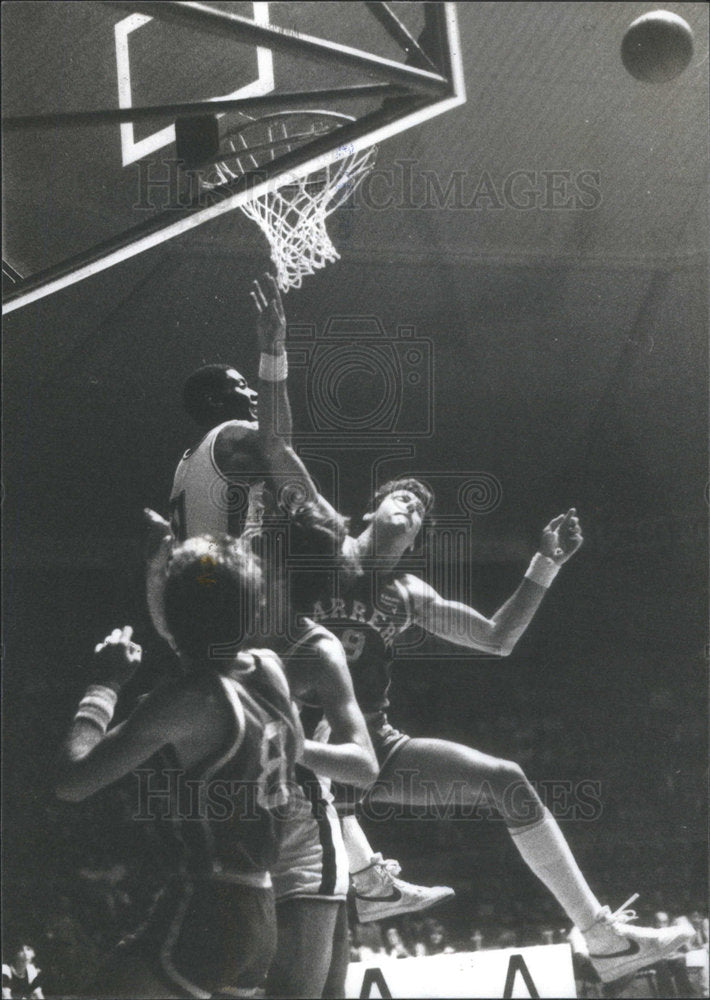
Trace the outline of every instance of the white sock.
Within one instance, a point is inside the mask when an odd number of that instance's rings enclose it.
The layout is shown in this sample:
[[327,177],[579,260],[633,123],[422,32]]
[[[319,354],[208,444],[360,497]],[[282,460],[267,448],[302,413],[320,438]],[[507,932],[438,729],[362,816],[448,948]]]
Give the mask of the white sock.
[[602,908],[582,874],[558,825],[546,808],[543,819],[528,827],[509,828],[509,832],[524,861],[533,872],[554,895],[569,917],[584,932],[596,922]]
[[350,874],[355,874],[370,866],[374,853],[355,815],[349,815],[343,817],[341,822],[342,826],[343,840],[348,857]]

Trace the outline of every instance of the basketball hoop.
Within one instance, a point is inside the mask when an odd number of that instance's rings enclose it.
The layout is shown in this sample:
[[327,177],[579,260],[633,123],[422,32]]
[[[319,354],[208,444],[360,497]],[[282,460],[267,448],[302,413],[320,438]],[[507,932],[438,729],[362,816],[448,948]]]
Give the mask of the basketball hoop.
[[[257,223],[268,240],[279,286],[283,292],[301,287],[303,277],[340,258],[327,232],[326,219],[351,196],[375,162],[376,147],[356,153],[347,143],[341,149],[339,159],[300,179],[285,173],[279,187],[240,206],[243,213]],[[201,186],[207,190],[219,187],[247,173],[256,172],[277,158],[353,120],[350,116],[329,111],[286,111],[260,118],[229,132],[224,139],[225,156],[201,174]]]

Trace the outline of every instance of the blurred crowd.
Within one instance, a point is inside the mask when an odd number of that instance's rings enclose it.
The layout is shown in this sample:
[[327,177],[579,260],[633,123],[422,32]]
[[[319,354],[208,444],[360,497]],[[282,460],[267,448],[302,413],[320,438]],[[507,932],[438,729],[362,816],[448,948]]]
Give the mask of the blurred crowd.
[[[43,932],[31,943],[23,939],[10,944],[3,960],[3,1000],[18,997],[36,999],[77,995],[80,981],[92,975],[115,942],[138,923],[143,907],[136,902],[140,894],[124,867],[118,865],[105,869],[85,866],[71,896],[59,895],[52,904],[48,898]],[[578,998],[601,998],[604,993],[587,955],[584,939],[577,929],[561,922],[546,921],[534,913],[501,916],[485,906],[479,908],[474,921],[420,914],[402,916],[393,921],[364,924],[353,922],[350,929],[350,961],[375,963],[385,958],[402,959],[487,950],[567,943],[571,944]],[[672,909],[656,911],[648,922],[658,927],[686,921],[693,927],[694,938],[680,953],[638,975],[644,979],[637,996],[650,997],[697,998],[708,996],[708,917],[705,909],[696,907],[683,914]]]
[[[589,958],[585,939],[578,929],[569,925],[553,925],[535,921],[533,913],[526,922],[516,924],[510,920],[498,923],[479,920],[472,925],[451,930],[447,923],[435,917],[404,916],[397,921],[358,925],[350,928],[350,961],[355,962],[376,962],[384,958],[401,959],[486,950],[570,943],[578,997],[600,1000],[605,994]],[[686,923],[692,925],[694,938],[676,954],[639,974],[639,992],[634,994],[628,983],[623,996],[686,998],[708,997],[708,916],[702,909],[694,908],[688,915],[657,911],[650,922],[655,927]]]

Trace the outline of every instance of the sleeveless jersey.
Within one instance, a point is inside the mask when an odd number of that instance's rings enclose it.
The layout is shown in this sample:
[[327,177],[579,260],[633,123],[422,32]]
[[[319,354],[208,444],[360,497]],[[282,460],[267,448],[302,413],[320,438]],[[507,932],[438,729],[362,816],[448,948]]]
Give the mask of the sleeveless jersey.
[[245,469],[243,474],[231,473],[226,475],[219,470],[214,453],[216,439],[222,429],[229,426],[242,430],[245,444],[252,446],[256,443],[257,424],[246,421],[227,421],[210,430],[195,447],[186,451],[176,469],[170,497],[170,519],[173,535],[179,541],[202,534],[229,534],[237,538],[243,535],[257,533],[261,525],[264,503],[263,496],[264,488],[263,475],[256,470]]
[[42,977],[40,971],[33,964],[29,963],[21,975],[11,964],[2,964],[2,986],[4,990],[9,990],[12,997],[21,1000],[25,998],[30,998],[35,991],[43,987]]
[[180,770],[175,754],[169,749],[163,753],[163,770],[154,779],[152,791],[153,811],[172,844],[171,857],[166,860],[172,871],[194,876],[220,876],[245,881],[268,872],[278,858],[283,825],[293,785],[295,760],[303,735],[277,656],[267,649],[241,654],[251,665],[227,675],[210,673],[201,678],[209,696],[222,699],[230,707],[233,719],[233,737],[221,753],[186,772]]
[[[410,626],[413,620],[408,593],[403,583],[394,574],[375,571],[365,571],[354,579],[350,580],[338,590],[338,595],[328,603],[316,603],[310,616],[312,620],[325,627],[340,639],[347,657],[357,701],[365,715],[383,712],[389,707],[387,696],[391,680],[393,642],[396,637]],[[351,536],[346,536],[343,547],[343,557],[348,560],[352,558],[354,541]]]

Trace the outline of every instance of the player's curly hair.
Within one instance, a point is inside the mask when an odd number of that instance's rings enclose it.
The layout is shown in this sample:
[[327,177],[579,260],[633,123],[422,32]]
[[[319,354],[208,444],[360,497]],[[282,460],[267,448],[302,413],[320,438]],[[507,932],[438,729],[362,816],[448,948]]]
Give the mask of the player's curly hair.
[[327,513],[308,502],[293,512],[289,520],[288,533],[288,554],[292,559],[292,566],[287,577],[288,599],[292,615],[309,615],[316,603],[330,604],[334,595],[333,591],[337,569],[343,570],[342,549],[343,542],[348,532],[348,519],[336,514]]
[[174,549],[169,563],[164,598],[166,623],[179,651],[200,665],[205,665],[212,659],[211,650],[230,647],[236,652],[246,636],[254,630],[261,603],[262,584],[260,560],[229,535],[192,537]]
[[385,497],[394,492],[402,490],[406,490],[414,494],[423,504],[425,516],[431,515],[434,503],[434,493],[427,485],[412,477],[406,477],[390,480],[381,486],[375,493],[373,499],[373,509],[376,509]]

